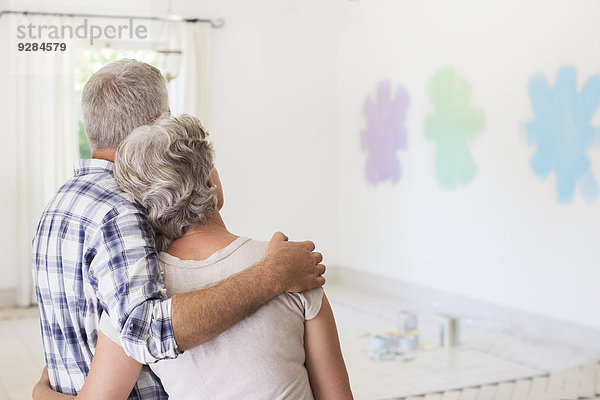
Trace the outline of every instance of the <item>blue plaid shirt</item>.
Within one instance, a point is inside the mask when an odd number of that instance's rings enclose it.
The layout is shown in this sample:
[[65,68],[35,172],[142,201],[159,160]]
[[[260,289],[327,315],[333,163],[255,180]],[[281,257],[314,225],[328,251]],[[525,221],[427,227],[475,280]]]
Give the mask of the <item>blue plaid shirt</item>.
[[[147,221],[146,211],[127,194],[119,190],[113,176],[113,164],[104,160],[80,160],[76,163],[74,176],[59,189],[41,216],[33,243],[33,275],[39,306],[44,349],[51,383],[54,389],[66,394],[74,395],[80,390],[89,371],[97,340],[99,322],[102,313],[107,312],[114,327],[120,334],[121,344],[128,355],[145,364],[168,358],[174,358],[179,354],[171,325],[171,300],[167,299],[152,233]],[[129,399],[168,399],[159,380],[145,365]]]

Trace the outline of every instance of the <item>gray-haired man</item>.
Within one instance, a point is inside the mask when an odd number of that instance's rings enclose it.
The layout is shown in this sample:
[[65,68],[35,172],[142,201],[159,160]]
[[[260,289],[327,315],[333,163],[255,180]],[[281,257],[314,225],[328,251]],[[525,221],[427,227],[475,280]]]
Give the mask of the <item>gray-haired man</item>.
[[[165,82],[158,70],[150,65],[131,60],[121,60],[105,66],[91,77],[84,88],[82,100],[85,128],[93,148],[92,159],[77,161],[74,176],[60,188],[42,214],[33,243],[33,273],[39,305],[43,340],[50,382],[53,389],[66,394],[76,394],[82,387],[89,370],[96,345],[100,315],[107,312],[113,325],[120,333],[121,344],[128,355],[144,364],[167,358],[171,358],[216,336],[253,312],[281,292],[306,290],[324,285],[322,258],[311,242],[291,243],[282,233],[276,233],[270,243],[266,261],[211,288],[166,298],[152,233],[147,222],[145,210],[117,188],[113,175],[113,162],[117,146],[134,128],[149,123],[168,109],[168,97]],[[156,376],[145,366],[130,397],[134,399],[159,399],[168,398]]]

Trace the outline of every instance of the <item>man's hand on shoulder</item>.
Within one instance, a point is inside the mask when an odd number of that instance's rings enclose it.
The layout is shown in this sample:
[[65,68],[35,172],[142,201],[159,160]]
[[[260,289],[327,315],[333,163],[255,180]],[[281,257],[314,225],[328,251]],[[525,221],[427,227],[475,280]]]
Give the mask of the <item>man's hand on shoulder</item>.
[[312,241],[294,242],[288,240],[287,236],[280,232],[276,232],[273,236],[269,244],[266,254],[265,266],[277,274],[277,278],[281,285],[281,292],[299,292],[315,288],[320,287],[325,283],[325,278],[321,276],[325,271],[325,267],[322,263],[323,257],[321,253],[315,251],[315,245]]
[[264,261],[213,286],[195,291],[176,295],[172,299],[172,324],[179,351],[186,351],[213,338],[253,313],[273,298],[284,292],[300,292],[319,287],[325,283],[325,278],[321,276],[325,271],[325,266],[320,264],[323,258],[320,253],[314,252],[315,246],[313,242],[290,242],[284,234],[277,232],[270,241]]

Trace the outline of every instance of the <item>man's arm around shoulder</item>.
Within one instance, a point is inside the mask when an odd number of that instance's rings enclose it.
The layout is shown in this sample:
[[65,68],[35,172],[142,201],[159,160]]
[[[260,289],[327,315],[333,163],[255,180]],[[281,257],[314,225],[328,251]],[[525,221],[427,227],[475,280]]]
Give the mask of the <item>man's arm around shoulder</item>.
[[197,346],[213,338],[253,313],[273,298],[284,292],[299,292],[322,286],[325,282],[325,278],[321,276],[325,271],[325,266],[321,264],[322,255],[314,251],[315,247],[312,242],[290,242],[284,234],[276,232],[269,243],[266,260],[212,287],[172,297],[172,327],[179,350],[183,351]]

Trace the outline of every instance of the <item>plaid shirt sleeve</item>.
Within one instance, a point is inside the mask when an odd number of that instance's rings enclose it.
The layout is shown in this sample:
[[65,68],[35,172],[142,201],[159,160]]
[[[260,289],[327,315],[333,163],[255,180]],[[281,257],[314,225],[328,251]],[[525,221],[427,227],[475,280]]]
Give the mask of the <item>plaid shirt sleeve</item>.
[[158,258],[154,245],[153,236],[142,208],[129,203],[115,207],[107,215],[88,249],[85,260],[91,260],[89,268],[90,280],[97,292],[96,296],[107,313],[113,326],[120,334],[121,345],[129,356],[144,364],[152,363],[165,358],[175,358],[180,353],[177,348],[171,323],[171,299],[167,299]]

